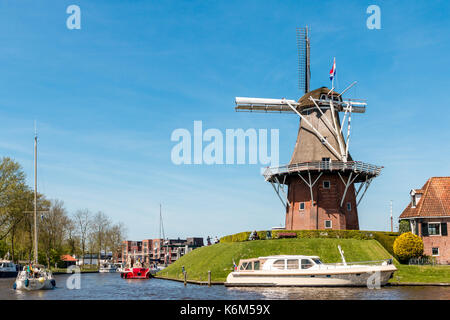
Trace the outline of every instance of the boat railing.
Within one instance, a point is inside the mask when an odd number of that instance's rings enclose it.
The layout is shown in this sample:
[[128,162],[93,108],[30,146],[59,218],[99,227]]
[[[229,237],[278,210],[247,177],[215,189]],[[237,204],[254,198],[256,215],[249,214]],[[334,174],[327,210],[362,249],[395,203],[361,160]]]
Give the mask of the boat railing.
[[325,263],[318,266],[333,267],[338,267],[347,266],[352,267],[364,265],[384,265],[382,264],[388,265],[393,264],[393,259],[385,259],[381,260],[363,261],[352,262],[340,263]]

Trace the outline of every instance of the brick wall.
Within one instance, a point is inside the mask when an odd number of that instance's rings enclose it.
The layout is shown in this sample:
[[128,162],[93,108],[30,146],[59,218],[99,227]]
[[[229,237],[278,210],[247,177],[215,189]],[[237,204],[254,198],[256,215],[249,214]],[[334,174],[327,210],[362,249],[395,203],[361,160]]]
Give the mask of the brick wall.
[[[422,218],[417,220],[418,222],[418,230],[424,244],[424,254],[432,257],[432,248],[439,248],[439,256],[435,257],[438,263],[445,264],[450,264],[450,238],[448,234],[450,222],[450,218]],[[441,235],[433,235],[423,236],[422,227],[422,222],[431,223],[437,222],[442,223],[447,223],[447,236],[442,235],[442,227],[440,231]]]
[[[355,189],[353,184],[348,189],[342,207],[340,207],[340,203],[345,190],[345,186],[339,176],[335,174],[323,174],[313,187],[313,192],[314,204],[312,204],[310,188],[299,178],[292,179],[289,184],[288,195],[288,199],[291,205],[287,210],[286,215],[286,229],[291,230],[300,230],[325,229],[325,220],[331,220],[332,224],[332,229],[344,230],[358,230],[359,226],[356,205]],[[323,181],[330,181],[330,189],[324,188]],[[316,174],[311,176],[311,180],[314,181],[318,175]],[[301,203],[304,203],[304,210],[299,209]],[[347,210],[347,203],[350,203],[350,210]],[[349,177],[343,176],[345,182]]]

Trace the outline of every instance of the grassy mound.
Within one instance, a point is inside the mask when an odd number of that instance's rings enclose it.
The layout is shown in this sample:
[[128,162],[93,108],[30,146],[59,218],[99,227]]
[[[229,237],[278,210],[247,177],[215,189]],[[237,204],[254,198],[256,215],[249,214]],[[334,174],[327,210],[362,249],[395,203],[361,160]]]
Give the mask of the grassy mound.
[[286,254],[319,255],[324,263],[330,263],[341,262],[340,256],[337,246],[341,245],[347,261],[369,261],[374,260],[387,259],[391,257],[389,253],[375,240],[337,239],[322,239],[306,238],[299,239],[258,240],[254,241],[221,243],[196,249],[184,256],[168,267],[157,274],[159,276],[182,279],[182,266],[184,266],[189,280],[206,281],[208,272],[210,270],[213,281],[224,281],[233,267],[233,259],[237,265],[240,259],[252,258],[262,256]]

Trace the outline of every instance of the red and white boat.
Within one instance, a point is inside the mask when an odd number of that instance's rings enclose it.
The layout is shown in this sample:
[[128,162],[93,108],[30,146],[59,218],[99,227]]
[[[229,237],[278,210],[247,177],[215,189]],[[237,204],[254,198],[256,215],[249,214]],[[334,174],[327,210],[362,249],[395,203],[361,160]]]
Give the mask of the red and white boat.
[[134,263],[132,267],[131,268],[129,263],[121,272],[120,276],[124,279],[148,279],[151,277],[150,268],[143,266],[141,262],[139,260]]

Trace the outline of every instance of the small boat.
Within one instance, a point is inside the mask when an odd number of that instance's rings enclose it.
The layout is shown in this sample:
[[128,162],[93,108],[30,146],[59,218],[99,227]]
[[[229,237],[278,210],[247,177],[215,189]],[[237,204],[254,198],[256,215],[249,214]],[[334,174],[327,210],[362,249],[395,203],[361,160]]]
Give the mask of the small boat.
[[164,269],[165,268],[167,267],[163,265],[151,265],[150,267],[150,271],[151,275],[155,275],[158,272]]
[[130,262],[127,263],[127,267],[124,268],[120,275],[122,279],[147,279],[151,278],[151,275],[150,268],[144,266],[140,261],[141,260],[137,260],[132,266]]
[[4,259],[0,259],[0,278],[5,278],[16,277],[18,273],[18,266],[14,263],[12,261]]
[[30,290],[28,291],[37,290],[43,290],[52,289],[56,286],[56,282],[53,277],[51,271],[45,269],[45,267],[41,265],[35,265],[31,266],[25,266],[22,271],[18,273],[16,280],[13,285],[13,288],[19,290]]
[[318,256],[290,255],[279,255],[240,260],[239,265],[227,277],[225,285],[230,286],[329,286],[368,286],[374,283],[381,286],[385,285],[397,269],[392,263],[392,259],[386,260],[366,262],[346,263],[343,252],[339,246],[342,259],[342,263],[332,264],[326,264],[322,262]]
[[114,263],[114,264],[116,268],[116,272],[122,272],[124,269],[124,265],[121,263]]
[[100,267],[99,272],[102,273],[113,273],[117,272],[117,268],[115,264],[109,263],[103,263],[105,264],[101,264]]

